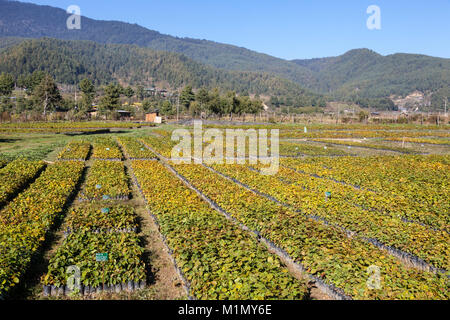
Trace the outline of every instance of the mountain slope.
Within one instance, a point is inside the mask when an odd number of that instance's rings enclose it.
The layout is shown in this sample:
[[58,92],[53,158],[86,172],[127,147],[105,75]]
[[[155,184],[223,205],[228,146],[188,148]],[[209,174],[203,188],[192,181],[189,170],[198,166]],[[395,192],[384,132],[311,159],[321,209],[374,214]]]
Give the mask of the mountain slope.
[[[100,21],[82,17],[82,30],[69,30],[65,27],[68,15],[64,10],[56,8],[12,1],[0,0],[0,37],[18,37],[35,38],[48,37],[71,40],[88,40],[100,43],[130,44],[165,51],[180,53],[198,62],[217,68],[239,72],[265,72],[294,82],[312,91],[333,96],[337,99],[344,99],[354,96],[369,98],[387,97],[393,95],[404,96],[416,90],[424,92],[434,92],[450,86],[450,60],[419,55],[401,54],[383,56],[367,49],[352,50],[338,57],[318,59],[288,61],[235,46],[204,40],[185,38],[177,38],[144,28],[138,25],[114,21]],[[2,48],[16,44],[14,41],[0,39],[0,53]]]
[[67,30],[66,21],[69,16],[64,10],[52,7],[12,1],[0,0],[0,37],[21,37],[32,38],[49,37],[70,40],[89,40],[101,43],[132,44],[159,50],[181,53],[199,62],[216,67],[230,70],[243,71],[270,72],[300,83],[308,81],[312,76],[311,72],[307,69],[288,61],[235,46],[217,43],[212,41],[173,37],[133,24],[115,21],[100,21],[82,17],[81,22],[81,30]]
[[9,72],[16,76],[27,75],[37,70],[43,70],[51,74],[58,82],[66,84],[74,84],[87,77],[99,84],[105,84],[112,81],[119,81],[126,84],[139,84],[166,83],[173,88],[180,88],[190,83],[194,88],[205,87],[212,88],[216,87],[225,90],[233,90],[239,93],[246,92],[257,94],[266,94],[278,96],[304,97],[314,99],[319,97],[303,89],[296,83],[264,73],[229,71],[219,70],[196,62],[180,54],[158,51],[131,45],[101,44],[89,41],[72,41],[43,38],[42,39],[28,40],[0,52],[0,72]]
[[450,86],[450,59],[437,58],[422,55],[406,54],[398,54],[383,56],[367,49],[359,49],[350,51],[340,57],[306,60],[293,60],[298,64],[311,70],[317,78],[316,86],[305,86],[321,92],[334,92],[337,97],[349,96],[356,93],[364,97],[375,97],[395,95],[406,95],[416,90],[423,92],[434,91]]

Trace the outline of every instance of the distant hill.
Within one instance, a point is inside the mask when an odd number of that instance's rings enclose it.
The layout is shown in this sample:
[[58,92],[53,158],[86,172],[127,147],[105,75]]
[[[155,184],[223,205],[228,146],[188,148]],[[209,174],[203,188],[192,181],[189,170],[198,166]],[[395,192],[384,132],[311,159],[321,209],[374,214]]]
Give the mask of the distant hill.
[[[425,93],[439,91],[450,86],[450,59],[445,59],[413,54],[397,54],[384,56],[367,49],[352,50],[338,57],[288,61],[239,47],[210,41],[175,37],[144,28],[138,25],[114,21],[101,21],[82,17],[82,30],[69,30],[65,27],[68,16],[65,10],[48,6],[42,6],[12,1],[0,0],[0,37],[15,37],[16,41],[19,37],[34,38],[47,37],[70,40],[87,40],[109,44],[128,44],[163,51],[180,53],[197,62],[216,68],[239,72],[249,72],[265,73],[295,82],[302,87],[318,93],[330,95],[337,99],[347,99],[355,95],[365,98],[377,98],[395,95],[405,96],[417,90]],[[0,51],[5,47],[17,44],[12,41],[6,42],[0,39]]]
[[409,54],[398,54],[383,56],[373,51],[366,49],[356,49],[338,57],[304,60],[293,60],[296,64],[309,69],[315,73],[316,82],[305,87],[322,92],[333,92],[335,96],[340,97],[357,94],[363,97],[380,97],[394,95],[406,95],[417,90],[422,92],[435,91],[450,86],[450,59],[436,58],[423,55]]
[[44,38],[24,41],[7,49],[0,53],[0,72],[8,72],[18,77],[29,74],[37,70],[42,70],[51,74],[59,83],[74,84],[86,77],[98,84],[104,84],[113,81],[129,84],[148,84],[160,82],[166,83],[172,88],[180,88],[189,84],[195,88],[204,87],[213,88],[217,87],[223,90],[233,90],[239,93],[246,92],[253,94],[265,94],[279,96],[302,97],[308,99],[315,99],[321,97],[305,90],[295,83],[266,73],[230,71],[221,70],[198,63],[180,54],[153,50],[130,45],[100,44],[90,41],[72,41]]

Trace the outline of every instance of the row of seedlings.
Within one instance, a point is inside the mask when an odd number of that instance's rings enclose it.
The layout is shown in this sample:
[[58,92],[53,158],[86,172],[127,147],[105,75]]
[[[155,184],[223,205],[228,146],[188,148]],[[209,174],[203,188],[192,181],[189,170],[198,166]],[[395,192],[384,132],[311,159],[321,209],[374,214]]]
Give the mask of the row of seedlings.
[[[58,249],[55,255],[50,261],[48,271],[42,278],[44,289],[44,295],[48,296],[78,294],[119,293],[123,291],[131,292],[145,287],[146,281],[146,266],[142,259],[144,251],[140,244],[140,239],[137,234],[138,230],[138,217],[133,207],[125,204],[121,204],[116,201],[129,199],[130,190],[123,162],[107,161],[95,161],[88,174],[87,180],[81,193],[83,199],[89,199],[71,210],[66,219],[64,230],[65,238],[63,243]],[[68,270],[78,277],[76,282],[71,281],[67,274]]]
[[68,144],[61,152],[58,156],[58,160],[63,161],[69,161],[73,160],[84,161],[89,157],[89,154],[91,150],[91,145],[89,142],[83,141],[73,141]]
[[150,151],[144,144],[133,137],[118,137],[117,139],[119,143],[122,148],[127,159],[134,160],[145,160],[156,159],[155,154]]
[[92,144],[93,148],[92,159],[99,160],[103,160],[122,161],[123,157],[122,153],[117,143],[113,138],[109,137],[100,137],[93,140]]
[[27,189],[21,193],[0,212],[0,296],[4,296],[14,287],[21,282],[22,277],[29,267],[32,259],[41,247],[49,232],[60,218],[68,202],[75,193],[84,169],[84,164],[80,162],[67,162],[49,165],[39,178]]
[[418,221],[429,226],[450,232],[450,217],[448,213],[450,209],[446,187],[450,178],[449,156],[382,156],[376,157],[325,159],[312,158],[301,161],[294,159],[282,159],[281,164],[298,172],[302,172],[351,185],[357,186],[361,189],[369,190],[382,196],[387,199],[387,203],[378,199],[371,205],[388,212],[393,209],[403,217],[409,220]]
[[200,165],[176,165],[176,170],[186,178],[195,187],[229,214],[242,224],[253,230],[276,245],[310,273],[324,282],[340,289],[347,295],[355,299],[449,299],[448,280],[446,275],[433,273],[407,268],[400,261],[369,243],[350,237],[339,228],[329,225],[269,200],[264,196],[256,194]]
[[[69,213],[65,226],[65,238],[62,244],[50,261],[47,274],[42,277],[45,296],[58,296],[74,294],[81,294],[86,295],[103,293],[119,293],[123,291],[131,292],[145,287],[146,279],[146,267],[142,259],[144,251],[140,244],[140,240],[137,234],[138,226],[137,214],[131,206],[117,204],[110,201],[109,202],[84,204],[74,209]],[[73,272],[73,275],[77,276],[76,281],[71,281],[66,272]]]
[[181,275],[186,281],[190,297],[197,299],[223,300],[276,299],[307,299],[309,294],[305,283],[294,278],[276,255],[272,254],[252,236],[243,230],[212,208],[193,191],[184,185],[176,176],[171,173],[159,161],[132,161],[132,170],[139,189],[144,196],[151,212],[158,224],[160,230],[174,260],[175,265],[180,271]]
[[[377,243],[381,243],[395,251],[397,249],[409,254],[412,261],[430,270],[439,269],[450,269],[448,258],[450,251],[448,247],[450,236],[447,232],[432,230],[422,225],[406,222],[398,218],[395,212],[389,215],[375,210],[370,211],[344,200],[349,191],[352,195],[358,191],[335,182],[325,182],[318,178],[303,175],[282,167],[275,175],[262,175],[257,171],[245,166],[217,165],[213,167],[220,172],[243,183],[252,189],[263,193],[302,212],[310,212],[332,224],[337,225],[365,239],[372,239]],[[332,196],[324,196],[329,190]]]
[[128,182],[128,178],[125,171],[124,162],[100,160],[95,160],[89,171],[85,185],[82,191],[81,190],[80,200],[84,201],[105,200],[128,200],[130,195],[130,190]]
[[163,137],[157,137],[153,135],[150,135],[140,138],[140,141],[144,143],[145,145],[150,147],[164,157],[169,158],[172,156],[172,152],[177,143],[173,141],[169,138]]
[[45,163],[41,161],[14,160],[0,170],[0,207],[4,206],[8,200],[12,198],[16,195],[39,175],[45,167]]

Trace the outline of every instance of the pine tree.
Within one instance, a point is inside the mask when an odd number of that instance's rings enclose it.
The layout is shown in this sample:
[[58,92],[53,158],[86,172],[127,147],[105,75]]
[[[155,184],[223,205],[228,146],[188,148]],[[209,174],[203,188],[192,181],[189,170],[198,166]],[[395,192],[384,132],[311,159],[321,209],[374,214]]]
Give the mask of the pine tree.
[[189,109],[190,103],[194,101],[195,101],[195,95],[192,90],[192,86],[188,85],[182,91],[180,97],[180,103],[186,108],[184,109]]
[[43,113],[45,117],[49,108],[54,108],[57,104],[61,103],[62,99],[58,88],[52,77],[50,75],[46,75],[42,80],[40,84],[33,90],[33,94],[35,99],[39,104],[43,106]]
[[7,73],[2,73],[0,76],[0,96],[9,96],[13,92],[14,86],[14,79],[12,75]]
[[80,83],[80,88],[83,94],[83,98],[82,102],[84,109],[88,110],[92,105],[93,100],[95,96],[95,88],[91,81],[88,79],[83,79]]

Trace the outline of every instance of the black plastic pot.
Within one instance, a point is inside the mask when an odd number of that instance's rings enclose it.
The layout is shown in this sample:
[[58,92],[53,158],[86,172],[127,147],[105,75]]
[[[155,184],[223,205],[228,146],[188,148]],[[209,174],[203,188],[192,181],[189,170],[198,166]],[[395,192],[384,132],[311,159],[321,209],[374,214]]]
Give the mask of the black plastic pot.
[[51,295],[51,287],[46,285],[44,285],[43,288],[43,294],[46,298],[47,297]]
[[89,295],[91,293],[91,289],[89,285],[87,286],[85,286],[83,292],[85,296]]
[[130,292],[134,291],[134,283],[132,281],[128,281],[127,286],[127,290]]

